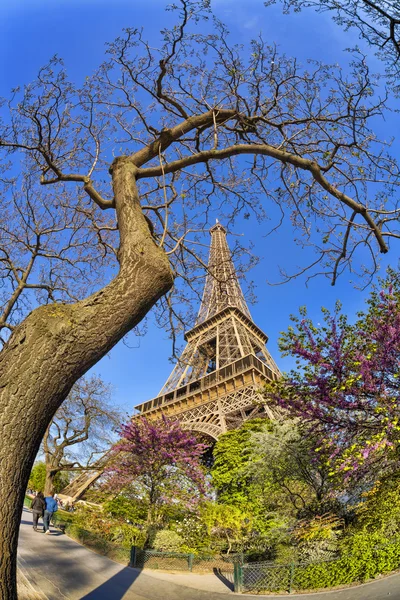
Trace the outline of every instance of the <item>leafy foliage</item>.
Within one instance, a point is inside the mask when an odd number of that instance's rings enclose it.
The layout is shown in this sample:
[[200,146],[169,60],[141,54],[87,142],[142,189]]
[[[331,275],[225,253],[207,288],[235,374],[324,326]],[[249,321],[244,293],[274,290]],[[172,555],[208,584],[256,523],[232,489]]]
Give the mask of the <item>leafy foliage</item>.
[[175,530],[183,540],[182,548],[185,547],[185,552],[194,552],[203,551],[209,549],[211,542],[209,533],[206,525],[202,517],[202,515],[197,512],[195,513],[189,513],[181,520],[175,524]]
[[159,531],[158,530],[154,538],[153,545],[154,549],[157,550],[175,552],[179,552],[183,544],[183,540],[181,536],[176,532],[171,530],[163,529]]
[[261,431],[268,427],[268,422],[264,419],[254,419],[245,423],[238,429],[229,431],[220,436],[213,449],[214,462],[211,472],[213,484],[218,493],[218,500],[222,503],[244,506],[248,504],[251,493],[251,478],[248,473],[245,473],[244,468],[249,462],[251,454],[251,433]]
[[342,520],[335,515],[331,514],[326,514],[321,516],[317,516],[310,520],[300,520],[297,524],[293,534],[297,544],[297,555],[300,561],[308,562],[313,561],[330,560],[336,557],[338,553],[338,541],[343,529],[344,524]]
[[400,472],[387,475],[383,480],[377,481],[371,489],[363,494],[363,500],[358,506],[356,511],[357,517],[357,528],[366,532],[377,532],[383,535],[389,540],[400,535]]
[[233,549],[237,551],[242,550],[247,537],[250,533],[252,526],[252,517],[250,513],[247,513],[235,506],[208,502],[202,507],[201,516],[206,527],[212,543],[221,549],[221,547],[227,549],[228,553]]
[[121,545],[129,549],[133,546],[142,547],[146,540],[146,533],[144,530],[129,524],[123,523],[125,524],[117,525],[113,526],[110,532],[112,541]]
[[285,501],[291,503],[296,512],[297,516],[324,512],[327,507],[332,505],[334,498],[331,493],[333,489],[328,477],[328,470],[323,452],[317,454],[313,451],[315,446],[312,431],[298,419],[291,418],[286,415],[284,419],[277,419],[262,430],[251,435],[250,440],[251,451],[246,464],[243,468],[244,474],[250,475],[253,486],[256,481],[261,489],[269,485],[270,489],[275,492],[275,497],[281,512],[284,508]]
[[[46,466],[44,462],[37,462],[32,469],[28,484],[28,487],[36,491],[44,491],[46,482]],[[68,476],[60,471],[56,475],[54,479],[54,490],[59,493],[69,482]]]
[[114,518],[128,521],[135,524],[144,522],[146,518],[146,508],[141,501],[134,497],[132,498],[126,495],[121,494],[103,503],[103,509],[104,513]]

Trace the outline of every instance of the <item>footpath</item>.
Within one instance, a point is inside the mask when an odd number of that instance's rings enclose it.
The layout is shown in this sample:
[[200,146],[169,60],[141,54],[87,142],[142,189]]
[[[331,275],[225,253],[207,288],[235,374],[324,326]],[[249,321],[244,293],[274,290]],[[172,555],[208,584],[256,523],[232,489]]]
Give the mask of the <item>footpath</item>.
[[235,594],[231,591],[229,582],[225,582],[213,574],[200,575],[187,573],[177,574],[146,570],[133,569],[116,563],[85,548],[52,527],[53,535],[49,536],[33,531],[31,512],[24,507],[21,523],[18,556],[20,569],[36,590],[49,600],[227,600],[231,597],[238,599],[269,600],[287,598],[298,600],[400,600],[400,575],[396,574],[378,581],[344,590],[313,594],[269,596]]

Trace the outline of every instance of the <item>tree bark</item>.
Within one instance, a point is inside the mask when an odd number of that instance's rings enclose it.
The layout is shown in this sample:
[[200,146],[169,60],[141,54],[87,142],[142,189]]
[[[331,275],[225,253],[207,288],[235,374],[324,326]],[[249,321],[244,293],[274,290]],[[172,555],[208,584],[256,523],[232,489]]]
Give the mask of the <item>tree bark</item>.
[[46,497],[52,495],[54,492],[54,480],[59,470],[55,470],[47,467],[47,464],[46,466],[46,474],[44,492],[44,496]]
[[119,157],[111,167],[120,239],[119,261],[121,266],[118,275],[104,288],[76,304],[52,304],[37,308],[17,327],[0,355],[0,427],[1,437],[0,460],[0,600],[16,600],[16,557],[19,523],[25,491],[33,462],[48,424],[74,383],[101,358],[128,332],[139,323],[159,298],[171,288],[174,280],[166,254],[155,244],[141,210],[136,183],[136,166],[126,157]]

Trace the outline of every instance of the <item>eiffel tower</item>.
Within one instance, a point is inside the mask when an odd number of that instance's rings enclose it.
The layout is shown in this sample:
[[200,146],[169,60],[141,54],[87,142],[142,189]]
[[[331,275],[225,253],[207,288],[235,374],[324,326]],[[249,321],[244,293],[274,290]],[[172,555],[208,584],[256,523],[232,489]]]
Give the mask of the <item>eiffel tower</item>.
[[[172,418],[177,418],[185,428],[199,432],[215,439],[228,430],[240,427],[243,422],[253,417],[262,415],[273,418],[273,414],[262,398],[260,390],[265,382],[279,378],[280,372],[265,345],[269,338],[253,322],[237,277],[226,238],[226,229],[218,222],[210,230],[211,242],[207,276],[201,304],[195,326],[185,334],[187,345],[171,374],[157,397],[135,407],[136,413],[133,418],[143,415],[150,420],[160,418],[162,414]],[[73,501],[80,497],[92,483],[102,475],[106,454],[91,471],[82,473],[63,490],[60,497],[68,497]]]
[[157,397],[135,407],[139,414],[150,419],[157,419],[163,414],[170,418],[177,418],[185,428],[200,432],[215,439],[228,430],[239,427],[245,420],[260,414],[273,418],[273,414],[262,398],[260,390],[266,381],[277,379],[281,374],[265,345],[269,338],[253,322],[237,277],[226,238],[226,230],[218,221],[210,230],[211,242],[207,276],[202,300],[195,326],[185,334],[186,346],[174,369]]

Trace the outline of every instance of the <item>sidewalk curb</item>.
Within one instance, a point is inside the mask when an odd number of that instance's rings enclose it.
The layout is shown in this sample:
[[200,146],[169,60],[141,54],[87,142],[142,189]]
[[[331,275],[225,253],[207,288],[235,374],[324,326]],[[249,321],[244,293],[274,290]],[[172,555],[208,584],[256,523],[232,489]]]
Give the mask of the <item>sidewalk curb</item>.
[[[32,595],[32,597],[38,600],[49,600],[48,596],[44,593],[42,589],[38,589],[33,586],[28,577],[25,569],[22,565],[22,560],[19,556],[17,559],[17,567],[18,571],[17,578],[20,578],[25,586],[27,587],[29,591]],[[21,594],[18,592],[18,596]]]

